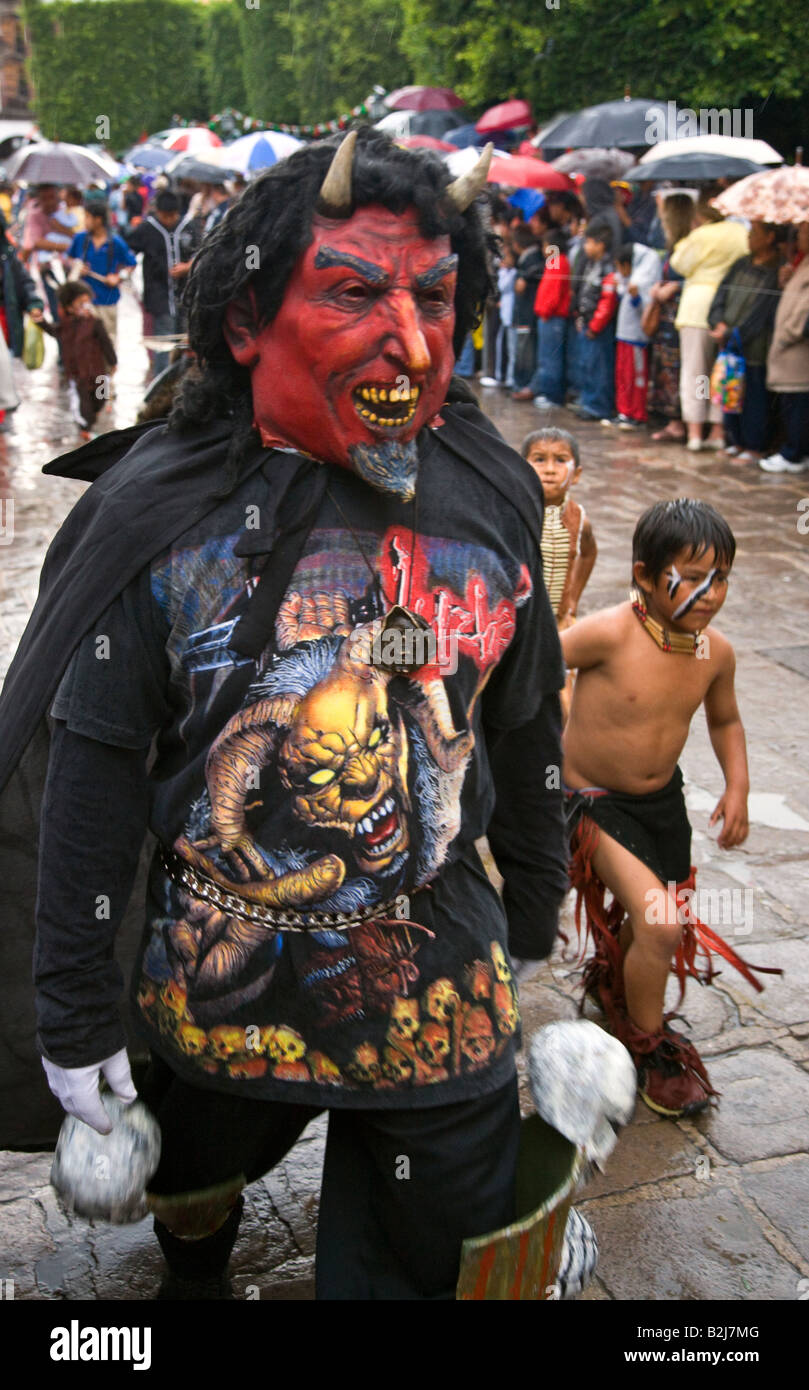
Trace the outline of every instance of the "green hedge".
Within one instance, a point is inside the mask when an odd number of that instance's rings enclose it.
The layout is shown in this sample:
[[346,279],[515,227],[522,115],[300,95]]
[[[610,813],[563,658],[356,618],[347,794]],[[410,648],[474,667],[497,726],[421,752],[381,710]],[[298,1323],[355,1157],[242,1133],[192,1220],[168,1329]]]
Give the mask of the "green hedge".
[[205,8],[191,0],[91,0],[90,4],[60,0],[45,5],[37,0],[25,0],[24,16],[31,42],[30,72],[34,90],[33,107],[44,136],[82,144],[99,142],[99,117],[109,118],[109,136],[101,141],[118,152],[132,143],[145,131],[152,132],[170,126],[173,113],[182,112],[187,118],[204,120],[211,114],[204,73]]
[[243,70],[242,38],[239,17],[241,6],[233,0],[216,0],[205,9],[205,41],[203,53],[203,63],[210,114],[216,113],[228,106],[244,112],[248,107]]
[[[301,0],[216,0],[206,7],[191,0],[76,0],[24,0],[24,15],[31,41],[30,73],[34,92],[33,108],[45,136],[83,144],[101,141],[119,152],[142,134],[170,126],[173,113],[201,121],[229,106],[268,122],[323,122],[362,102],[376,83],[392,88],[411,80],[411,67],[400,49],[398,23],[386,0]],[[109,118],[109,138],[99,136],[97,121],[103,114]]]

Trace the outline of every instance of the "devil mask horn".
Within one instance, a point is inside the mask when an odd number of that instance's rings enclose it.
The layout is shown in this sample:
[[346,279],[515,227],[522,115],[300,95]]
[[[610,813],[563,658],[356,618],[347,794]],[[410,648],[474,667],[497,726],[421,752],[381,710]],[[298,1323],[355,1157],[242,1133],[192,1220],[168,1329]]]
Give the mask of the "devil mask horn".
[[342,217],[349,215],[352,209],[352,168],[357,136],[356,130],[349,133],[341,143],[334,155],[320,190],[318,205],[318,209],[323,215]]
[[482,152],[475,166],[465,174],[453,181],[446,189],[445,196],[457,211],[462,212],[466,210],[477,196],[483,191],[487,181],[487,176],[494,150],[494,144],[489,142]]

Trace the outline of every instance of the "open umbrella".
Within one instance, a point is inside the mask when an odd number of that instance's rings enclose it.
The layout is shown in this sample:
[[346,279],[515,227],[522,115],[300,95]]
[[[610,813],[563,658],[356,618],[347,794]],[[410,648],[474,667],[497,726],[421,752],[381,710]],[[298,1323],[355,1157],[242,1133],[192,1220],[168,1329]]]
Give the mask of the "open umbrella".
[[779,164],[783,162],[782,156],[770,145],[762,140],[720,135],[706,134],[653,143],[638,161],[644,164],[674,155],[684,155],[689,153],[716,154],[734,158],[746,159],[758,165]]
[[559,115],[538,133],[535,142],[547,156],[549,151],[559,152],[582,147],[602,147],[634,148],[649,145],[649,132],[676,115],[665,101],[625,97],[623,99],[599,104],[570,115]]
[[634,162],[634,157],[630,152],[615,149],[593,147],[567,152],[551,161],[553,168],[570,175],[581,174],[587,177],[598,177],[610,180],[621,179]]
[[221,138],[207,127],[201,126],[186,127],[169,131],[163,142],[165,148],[179,152],[192,153],[198,153],[222,144]]
[[8,180],[25,182],[29,184],[48,183],[80,186],[99,181],[108,182],[118,177],[120,166],[102,153],[92,152],[83,147],[62,142],[45,141],[20,148],[6,162]]
[[446,133],[446,138],[456,149],[465,149],[471,147],[479,147],[481,143],[476,127],[473,123],[466,123]]
[[464,102],[452,89],[426,86],[406,86],[389,93],[384,100],[385,104],[390,111],[403,110],[412,111],[445,110],[463,106]]
[[123,157],[123,163],[132,168],[150,170],[162,170],[174,156],[172,151],[146,143],[132,147]]
[[736,183],[713,200],[713,205],[723,213],[776,224],[798,224],[809,221],[809,169],[797,164],[752,174]]
[[456,147],[446,141],[425,135],[414,135],[401,138],[397,143],[406,148],[415,149],[430,149],[442,153],[455,151]]
[[435,138],[443,138],[449,131],[466,123],[464,117],[460,116],[457,110],[448,110],[404,111],[393,111],[374,124],[377,128],[383,130],[394,139],[412,135],[429,135]]
[[495,155],[492,160],[487,181],[518,188],[530,188],[542,190],[571,190],[574,186],[570,178],[539,159],[516,156]]
[[476,129],[478,133],[488,135],[525,126],[530,126],[533,122],[533,116],[532,109],[529,103],[523,100],[514,99],[494,106],[486,111],[476,123]]
[[224,185],[233,171],[210,162],[202,161],[193,155],[179,154],[165,168],[164,173],[176,180],[186,180],[194,182]]
[[691,153],[683,155],[673,155],[645,164],[641,162],[629,168],[622,176],[624,180],[635,182],[672,180],[709,181],[721,178],[742,178],[753,173],[760,172],[762,167],[752,161],[723,155]]
[[271,166],[299,148],[304,143],[285,133],[267,131],[249,134],[217,149],[205,152],[205,160],[227,169],[237,170],[246,175]]

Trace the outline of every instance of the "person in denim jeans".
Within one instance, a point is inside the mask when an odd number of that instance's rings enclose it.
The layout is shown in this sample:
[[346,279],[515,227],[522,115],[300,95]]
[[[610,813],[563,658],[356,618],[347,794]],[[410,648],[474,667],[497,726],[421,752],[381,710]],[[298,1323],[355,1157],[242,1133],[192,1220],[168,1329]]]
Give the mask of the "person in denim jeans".
[[611,421],[614,411],[615,316],[618,304],[615,274],[611,257],[611,236],[609,223],[595,219],[587,227],[584,244],[586,259],[583,277],[576,287],[576,321],[580,359],[581,398],[577,414],[583,419]]
[[551,228],[543,235],[542,244],[545,257],[545,269],[535,297],[534,310],[537,317],[538,345],[538,365],[530,384],[535,405],[540,408],[563,405],[565,397],[565,349],[571,293],[570,264],[566,255],[567,237],[560,228]]
[[517,277],[516,260],[513,248],[510,244],[504,246],[502,262],[498,271],[499,313],[500,323],[496,343],[496,356],[495,375],[497,382],[509,389],[514,389],[514,371],[516,360],[517,341],[513,321],[515,294],[515,284]]

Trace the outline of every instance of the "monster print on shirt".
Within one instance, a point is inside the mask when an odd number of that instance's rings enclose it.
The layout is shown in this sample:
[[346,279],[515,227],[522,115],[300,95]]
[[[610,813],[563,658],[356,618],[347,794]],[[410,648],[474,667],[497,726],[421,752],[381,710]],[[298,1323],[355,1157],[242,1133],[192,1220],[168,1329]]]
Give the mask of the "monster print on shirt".
[[[187,705],[182,724],[188,746],[208,749],[171,852],[152,874],[152,936],[143,956],[138,1002],[145,1022],[196,1068],[238,1081],[314,1081],[321,1085],[390,1091],[428,1085],[481,1070],[500,1054],[519,1026],[516,996],[502,945],[470,936],[450,943],[414,917],[413,903],[448,863],[462,823],[462,790],[475,749],[476,702],[515,633],[516,609],[531,596],[531,579],[524,565],[510,574],[498,557],[476,546],[413,535],[407,528],[392,527],[382,536],[365,533],[358,540],[379,573],[383,602],[353,538],[341,530],[313,531],[276,615],[273,638],[257,664],[239,659],[227,645],[256,585],[234,571],[223,601],[221,557],[232,557],[233,537],[198,552],[171,555],[170,572],[153,574],[154,595],[179,613],[169,644]],[[379,665],[377,641],[385,612],[395,603],[407,604],[435,633],[437,658],[406,677]],[[228,705],[229,682],[238,680],[239,692]],[[210,612],[204,596],[216,593],[219,606]]]

